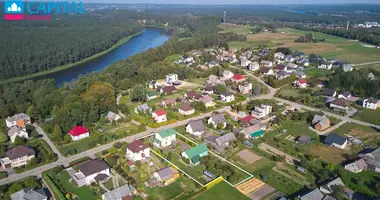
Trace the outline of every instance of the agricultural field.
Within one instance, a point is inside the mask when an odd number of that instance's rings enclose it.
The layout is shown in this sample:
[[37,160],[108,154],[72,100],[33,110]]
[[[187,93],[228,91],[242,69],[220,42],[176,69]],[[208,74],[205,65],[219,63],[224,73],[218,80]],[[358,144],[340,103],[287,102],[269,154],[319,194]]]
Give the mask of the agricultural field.
[[248,34],[253,27],[252,26],[240,25],[227,23],[223,23],[218,26],[221,30],[220,33],[227,32],[232,32],[240,34]]
[[356,138],[362,141],[367,146],[369,146],[375,148],[380,145],[380,139],[379,130],[376,129],[371,127],[353,123],[346,123],[335,130],[334,129],[334,133],[335,133],[347,136],[345,137],[351,136]]

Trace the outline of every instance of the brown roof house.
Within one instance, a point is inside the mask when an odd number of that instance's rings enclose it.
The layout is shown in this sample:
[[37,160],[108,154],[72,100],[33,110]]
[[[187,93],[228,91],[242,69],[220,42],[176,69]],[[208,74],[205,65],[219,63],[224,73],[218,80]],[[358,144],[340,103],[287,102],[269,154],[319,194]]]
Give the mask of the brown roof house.
[[4,169],[8,168],[19,167],[28,164],[29,161],[34,158],[36,153],[35,152],[33,149],[26,146],[20,145],[21,146],[17,146],[10,149],[5,153],[6,155],[6,157],[2,158],[0,161]]
[[189,115],[193,114],[195,113],[195,109],[188,104],[182,104],[178,109],[179,113],[186,116]]
[[330,121],[324,114],[323,116],[319,115],[315,115],[312,121],[312,124],[316,130],[321,131],[322,131],[330,127]]
[[330,102],[330,108],[336,110],[341,111],[345,111],[349,109],[349,102],[345,101],[347,100],[340,99],[336,99]]
[[86,162],[81,165],[78,172],[77,172],[72,168],[71,167],[67,169],[66,170],[73,179],[75,180],[79,187],[86,185],[90,185],[93,183],[98,183],[103,182],[108,180],[110,176],[110,168],[107,163],[100,159],[94,159],[96,160],[91,160]]
[[148,145],[144,143],[140,140],[136,140],[128,145],[126,150],[126,154],[127,158],[128,158],[134,162],[139,161],[145,161],[149,160],[150,154],[150,149]]
[[176,90],[176,87],[173,85],[169,86],[165,86],[160,89],[160,93],[166,94],[170,94]]
[[175,105],[177,104],[176,99],[172,98],[174,99],[166,99],[159,103],[160,106],[167,108],[169,106]]

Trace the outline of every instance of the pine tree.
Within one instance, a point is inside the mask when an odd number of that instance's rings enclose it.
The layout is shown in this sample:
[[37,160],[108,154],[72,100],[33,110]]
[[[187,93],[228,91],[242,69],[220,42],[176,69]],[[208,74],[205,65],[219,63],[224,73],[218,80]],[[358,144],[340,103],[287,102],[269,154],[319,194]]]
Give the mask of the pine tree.
[[62,141],[63,139],[63,134],[61,128],[57,123],[54,128],[53,134],[54,138],[58,141]]

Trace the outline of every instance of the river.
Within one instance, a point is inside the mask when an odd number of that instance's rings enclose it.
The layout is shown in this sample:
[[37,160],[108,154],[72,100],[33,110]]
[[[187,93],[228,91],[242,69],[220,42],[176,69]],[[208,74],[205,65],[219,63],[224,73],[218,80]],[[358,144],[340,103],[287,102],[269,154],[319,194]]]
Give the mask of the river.
[[163,44],[169,39],[170,35],[167,30],[158,28],[144,28],[142,33],[132,38],[128,41],[110,52],[87,62],[64,70],[36,78],[36,79],[40,79],[53,78],[60,88],[64,82],[69,82],[76,79],[81,75],[84,75],[91,72],[96,71],[98,72],[103,70],[106,67],[110,65],[114,62],[118,60],[123,60],[129,57],[142,52],[146,51],[151,48],[154,48]]

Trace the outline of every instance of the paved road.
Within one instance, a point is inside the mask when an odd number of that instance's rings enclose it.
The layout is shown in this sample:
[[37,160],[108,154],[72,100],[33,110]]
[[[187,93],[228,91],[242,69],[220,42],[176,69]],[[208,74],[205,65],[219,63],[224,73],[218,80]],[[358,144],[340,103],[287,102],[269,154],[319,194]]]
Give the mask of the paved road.
[[352,66],[360,66],[374,64],[380,63],[380,61],[373,61],[375,62],[371,62],[356,64],[352,64]]
[[[71,162],[80,158],[87,156],[94,157],[95,153],[111,148],[117,142],[126,142],[130,143],[139,138],[145,137],[155,132],[169,128],[173,128],[179,126],[185,125],[192,120],[196,120],[204,118],[210,116],[212,112],[202,114],[198,116],[181,121],[154,129],[149,128],[147,131],[142,132],[135,135],[123,138],[110,143],[93,148],[79,154],[74,155],[67,157],[59,156],[59,158],[56,162],[41,166],[25,172],[18,174],[13,174],[6,178],[0,180],[0,185],[2,185],[15,181],[22,179],[29,176],[39,176],[40,178],[42,172],[60,165],[67,165]],[[223,112],[230,110],[230,106],[227,106],[222,108],[214,111]],[[53,144],[53,150],[59,152]],[[46,136],[42,129],[40,128],[43,133],[42,135]]]
[[45,140],[50,147],[57,156],[59,161],[60,159],[64,158],[63,157],[52,141],[50,139],[43,130],[38,124],[34,123],[33,126],[34,126],[36,131],[41,135],[43,136],[42,139]]

